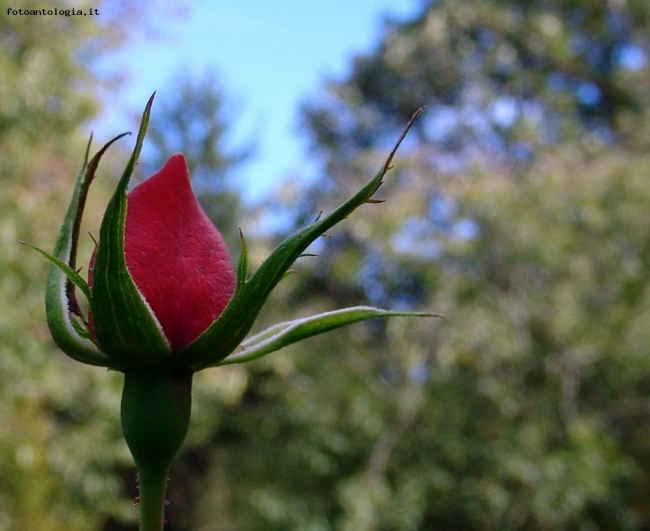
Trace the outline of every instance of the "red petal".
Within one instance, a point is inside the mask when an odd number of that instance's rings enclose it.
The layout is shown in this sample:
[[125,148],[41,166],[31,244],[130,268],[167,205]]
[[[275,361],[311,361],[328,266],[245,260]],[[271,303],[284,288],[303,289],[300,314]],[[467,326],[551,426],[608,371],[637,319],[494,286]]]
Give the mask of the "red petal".
[[126,262],[135,283],[159,320],[174,352],[184,348],[204,331],[223,311],[234,292],[236,281],[234,271],[228,251],[222,237],[203,211],[192,191],[184,156],[180,153],[171,156],[161,170],[134,188],[128,195],[125,242]]

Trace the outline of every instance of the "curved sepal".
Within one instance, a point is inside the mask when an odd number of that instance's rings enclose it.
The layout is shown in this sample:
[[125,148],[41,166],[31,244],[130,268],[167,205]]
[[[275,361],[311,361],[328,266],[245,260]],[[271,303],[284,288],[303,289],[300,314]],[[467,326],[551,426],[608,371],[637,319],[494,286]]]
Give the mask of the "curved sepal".
[[292,344],[317,335],[342,327],[370,319],[402,316],[409,317],[436,317],[443,318],[443,316],[435,313],[407,312],[384,310],[378,308],[363,306],[359,306],[323,313],[308,317],[289,321],[275,325],[243,342],[238,350],[216,364],[217,366],[246,362],[259,358]]
[[139,156],[146,131],[154,96],[152,95],[144,111],[135,146],[124,172],[108,205],[100,229],[100,238],[93,271],[92,297],[90,303],[97,339],[101,349],[105,352],[122,367],[143,367],[158,364],[169,356],[171,351],[170,346],[157,319],[139,291],[127,267],[124,246],[127,205],[127,188]]
[[52,255],[31,245],[27,244],[42,254],[52,262],[48,278],[46,292],[46,313],[49,329],[54,340],[64,353],[77,361],[91,365],[116,368],[112,360],[103,354],[92,341],[77,302],[74,290],[75,285],[81,289],[86,297],[90,297],[87,283],[75,270],[76,254],[81,220],[89,187],[94,177],[100,160],[110,145],[124,135],[120,135],[109,142],[89,162],[88,159],[92,136],[88,143],[82,167],[77,177],[73,196],[69,206]]
[[[237,275],[240,281],[230,302],[220,317],[200,336],[174,357],[174,361],[195,371],[217,364],[236,349],[251,329],[263,305],[271,292],[283,278],[296,259],[300,257],[311,243],[328,230],[347,217],[362,204],[375,202],[372,197],[381,185],[384,177],[391,168],[393,157],[406,134],[423,109],[415,113],[402,133],[381,170],[352,197],[329,214],[291,236],[281,243],[263,263],[252,277],[245,282],[241,282],[242,274]],[[241,252],[245,254],[245,246]]]

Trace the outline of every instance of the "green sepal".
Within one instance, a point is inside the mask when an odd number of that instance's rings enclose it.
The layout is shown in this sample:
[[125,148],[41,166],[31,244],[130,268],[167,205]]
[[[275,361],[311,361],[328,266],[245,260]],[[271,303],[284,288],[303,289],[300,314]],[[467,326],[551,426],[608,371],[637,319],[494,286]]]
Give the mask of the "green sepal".
[[409,129],[423,109],[421,109],[412,118],[399,138],[381,170],[352,197],[342,204],[326,217],[320,219],[283,241],[263,263],[252,277],[244,283],[239,283],[228,305],[220,317],[201,335],[173,358],[175,362],[196,371],[207,367],[216,365],[237,348],[251,329],[262,307],[270,293],[283,278],[295,260],[301,256],[310,244],[332,227],[349,216],[352,212],[365,203],[372,202],[371,198],[382,184],[384,176],[390,170],[393,157]]
[[250,361],[264,356],[292,344],[317,335],[342,327],[370,319],[402,316],[409,317],[444,317],[434,313],[393,311],[364,306],[358,306],[327,312],[304,318],[289,321],[275,325],[244,341],[240,346],[238,350],[216,364],[220,366]]
[[69,206],[52,255],[27,243],[52,262],[46,288],[46,315],[49,329],[54,340],[64,353],[77,361],[91,365],[115,368],[113,361],[100,351],[91,339],[85,323],[80,323],[77,319],[81,313],[74,292],[75,284],[88,298],[90,293],[87,283],[75,270],[76,254],[81,220],[89,187],[93,180],[100,160],[110,145],[124,135],[120,135],[109,142],[89,161],[89,154],[92,138],[88,142],[82,167],[76,179],[72,200]]
[[127,191],[129,182],[139,157],[148,123],[154,95],[150,99],[144,111],[135,146],[124,172],[108,205],[100,229],[100,236],[93,273],[93,284],[90,305],[93,316],[96,336],[101,349],[105,352],[123,368],[134,367],[145,367],[158,364],[169,357],[171,348],[156,317],[135,284],[126,264],[124,239],[127,207]]
[[95,342],[94,341],[91,334],[89,331],[88,326],[82,316],[71,315],[71,323],[74,328],[79,335],[85,339]]
[[240,228],[240,234],[241,250],[240,257],[237,269],[237,282],[236,286],[238,288],[244,285],[248,277],[248,262],[246,242],[243,233]]
[[21,243],[33,249],[42,255],[51,262],[52,266],[57,268],[66,275],[67,279],[71,281],[74,285],[78,286],[89,301],[90,299],[90,289],[86,281],[74,270],[66,263],[62,260],[39,248],[27,242],[21,241]]

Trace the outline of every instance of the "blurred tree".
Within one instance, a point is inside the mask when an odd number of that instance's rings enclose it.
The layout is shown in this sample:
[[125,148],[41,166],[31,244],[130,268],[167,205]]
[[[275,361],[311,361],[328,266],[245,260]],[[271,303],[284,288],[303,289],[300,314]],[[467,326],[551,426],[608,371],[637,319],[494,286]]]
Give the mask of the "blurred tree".
[[650,167],[648,156],[638,156],[631,167],[626,152],[568,146],[543,154],[528,171],[517,174],[480,172],[467,179],[450,179],[445,191],[458,200],[458,217],[470,216],[478,228],[475,238],[447,238],[443,295],[451,299],[453,311],[438,357],[444,391],[462,390],[458,401],[442,400],[435,406],[445,420],[437,429],[439,455],[450,454],[454,444],[443,447],[449,436],[463,447],[461,460],[442,462],[464,481],[451,488],[462,496],[452,504],[428,509],[434,523],[461,517],[468,528],[569,529],[588,527],[596,529],[645,529],[650,516],[639,502],[648,496],[646,432],[648,399],[646,387],[650,358],[642,323],[647,319],[649,250],[645,214],[650,195],[647,177]]
[[[356,58],[348,80],[329,83],[320,99],[305,105],[305,121],[315,140],[314,148],[321,152],[333,151],[338,161],[344,153],[385,144],[419,106],[428,105],[428,111],[418,128],[419,138],[447,154],[466,157],[478,153],[526,161],[539,145],[555,145],[585,132],[597,136],[601,141],[621,143],[642,151],[648,147],[648,135],[636,125],[646,123],[650,96],[648,80],[650,6],[643,0],[623,2],[558,1],[424,0],[421,14],[409,22],[386,22],[381,43],[372,54]],[[450,157],[443,157],[437,164],[450,164]]]
[[298,225],[332,206],[324,197],[341,188],[340,198],[379,168],[386,149],[416,108],[429,106],[381,192],[388,203],[363,209],[313,249],[320,255],[299,265],[299,274],[284,281],[274,316],[359,302],[440,310],[449,317],[439,334],[439,323],[391,321],[364,326],[313,340],[307,348],[295,347],[254,365],[243,387],[243,399],[223,411],[210,460],[212,478],[197,507],[197,523],[205,529],[424,530],[578,529],[643,530],[650,525],[646,499],[650,491],[647,435],[649,354],[647,345],[649,246],[646,213],[650,205],[650,161],[647,156],[649,9],[647,2],[426,1],[414,21],[387,23],[381,43],[371,55],[356,58],[348,78],[328,84],[324,93],[305,107],[305,124],[326,169],[310,191],[311,200],[293,206]]

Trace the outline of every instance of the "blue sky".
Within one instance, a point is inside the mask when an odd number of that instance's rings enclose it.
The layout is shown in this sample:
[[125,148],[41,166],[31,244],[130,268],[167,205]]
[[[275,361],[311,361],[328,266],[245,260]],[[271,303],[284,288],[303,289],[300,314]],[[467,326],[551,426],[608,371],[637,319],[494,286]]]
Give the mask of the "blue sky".
[[383,17],[387,15],[402,18],[415,14],[420,2],[416,0],[195,0],[185,4],[185,12],[171,16],[169,12],[154,14],[153,24],[158,36],[137,38],[111,62],[125,66],[128,77],[110,113],[103,116],[93,128],[103,137],[134,128],[128,117],[141,108],[154,90],[163,95],[167,85],[183,71],[190,75],[213,70],[221,81],[228,100],[233,103],[236,126],[235,137],[256,139],[258,148],[253,160],[241,167],[237,176],[248,200],[257,201],[268,195],[281,178],[299,169],[305,158],[305,146],[297,129],[299,104],[317,93],[326,78],[341,78],[348,70],[352,55],[372,50],[377,43]]

